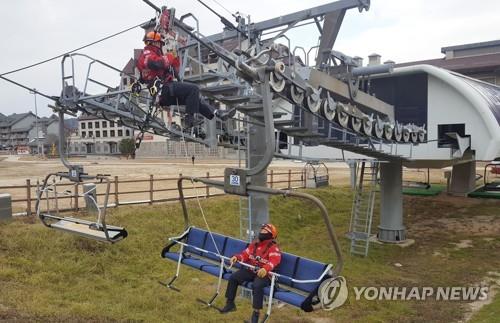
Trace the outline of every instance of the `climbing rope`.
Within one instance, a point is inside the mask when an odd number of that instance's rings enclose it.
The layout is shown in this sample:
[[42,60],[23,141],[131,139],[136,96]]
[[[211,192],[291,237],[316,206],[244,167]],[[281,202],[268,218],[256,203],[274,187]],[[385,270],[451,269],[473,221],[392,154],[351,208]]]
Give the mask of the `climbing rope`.
[[[209,225],[203,208],[200,201],[198,191],[195,184],[194,179],[194,177],[190,176],[192,186],[194,191],[196,200],[201,214],[204,222],[213,244],[217,252],[217,256],[222,256],[220,251],[216,243]],[[186,161],[189,162],[189,158],[187,150],[187,145],[184,134],[184,128],[181,123],[180,125],[181,129],[181,136],[185,154]],[[178,97],[177,99],[177,110],[180,116],[180,111]],[[194,173],[194,164],[192,164],[192,173]]]

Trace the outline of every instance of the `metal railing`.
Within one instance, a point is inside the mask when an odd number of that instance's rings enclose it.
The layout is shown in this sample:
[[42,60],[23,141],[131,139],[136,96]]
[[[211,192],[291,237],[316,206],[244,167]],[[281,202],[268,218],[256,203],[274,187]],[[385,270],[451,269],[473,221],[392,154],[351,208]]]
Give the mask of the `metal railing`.
[[[179,173],[179,177],[163,177],[151,175],[145,178],[135,179],[125,179],[115,176],[110,178],[111,184],[108,207],[117,207],[121,205],[129,205],[162,203],[178,201],[177,180],[184,175]],[[30,179],[26,179],[25,185],[14,185],[0,186],[0,192],[6,192],[12,195],[13,210],[18,211],[15,216],[31,215],[35,212],[34,207],[36,200],[38,187],[43,183],[38,181],[34,182]],[[290,170],[284,171],[269,170],[268,175],[268,187],[273,188],[282,188],[293,189],[305,187],[305,176],[303,170],[294,171]],[[82,185],[68,182],[54,183],[59,189],[71,191],[70,195],[61,196],[57,198],[60,205],[59,211],[77,211],[86,208],[80,193],[84,191]],[[186,191],[193,193],[185,198],[192,199],[198,197],[207,198],[224,195],[221,191],[214,192],[215,189],[205,185],[196,185],[192,187],[186,187]],[[221,174],[211,174],[207,172],[203,178],[221,180],[225,177]],[[106,195],[98,189],[104,183],[97,183],[97,198]],[[22,208],[25,211],[19,212]]]

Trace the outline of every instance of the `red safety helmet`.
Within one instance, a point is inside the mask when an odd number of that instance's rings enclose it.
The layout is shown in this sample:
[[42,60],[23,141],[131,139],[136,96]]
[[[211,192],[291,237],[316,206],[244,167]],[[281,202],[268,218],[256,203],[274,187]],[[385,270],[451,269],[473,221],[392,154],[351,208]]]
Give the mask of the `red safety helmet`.
[[271,233],[272,237],[272,239],[276,239],[278,234],[278,230],[277,229],[273,224],[267,223],[268,224],[264,224],[261,226],[261,230],[265,230],[266,232]]
[[155,31],[151,31],[147,33],[146,34],[143,39],[144,42],[163,42],[161,38],[161,34]]

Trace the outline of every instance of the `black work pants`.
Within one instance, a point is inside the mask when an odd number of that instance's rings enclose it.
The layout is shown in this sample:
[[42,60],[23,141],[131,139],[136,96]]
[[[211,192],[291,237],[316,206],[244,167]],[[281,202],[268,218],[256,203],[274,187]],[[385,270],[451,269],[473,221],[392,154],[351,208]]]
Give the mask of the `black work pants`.
[[253,272],[246,269],[241,269],[235,272],[230,276],[226,292],[226,297],[228,301],[234,301],[237,291],[238,285],[249,281],[253,281],[253,309],[262,309],[263,306],[264,288],[265,287],[270,285],[270,280],[268,277],[262,278],[257,277],[256,273]]
[[160,97],[160,106],[181,105],[186,105],[186,114],[193,115],[197,113],[201,114],[206,118],[211,120],[214,116],[214,108],[200,98],[198,86],[194,84],[172,81],[164,84]]

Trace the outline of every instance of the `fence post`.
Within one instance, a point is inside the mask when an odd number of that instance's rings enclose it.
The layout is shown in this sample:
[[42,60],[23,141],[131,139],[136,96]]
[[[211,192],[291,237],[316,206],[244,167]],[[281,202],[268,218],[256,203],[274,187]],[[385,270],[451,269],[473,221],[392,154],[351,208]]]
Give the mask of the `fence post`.
[[119,205],[119,185],[118,176],[115,176],[114,183],[114,189],[115,203],[115,207],[118,207]]
[[273,174],[273,170],[270,170],[270,188],[273,188],[273,179],[274,175]]
[[[210,194],[210,190],[209,185],[206,185],[206,198],[209,198]],[[211,178],[210,177],[210,173],[208,171],[206,174],[207,179]]]
[[27,211],[27,216],[31,216],[31,186],[30,179],[28,179],[26,180],[27,194],[27,206],[26,213]]
[[149,194],[150,196],[150,200],[149,204],[152,205],[153,203],[153,176],[151,173],[150,178],[150,190]]
[[301,178],[302,182],[302,188],[306,188],[306,171],[304,170],[302,170]]
[[79,209],[79,185],[77,182],[75,185],[74,199],[75,203],[74,202],[75,207],[75,211],[78,211]]
[[291,187],[291,180],[292,172],[290,168],[288,171],[288,189],[291,189],[292,185]]

